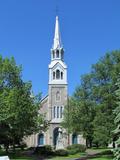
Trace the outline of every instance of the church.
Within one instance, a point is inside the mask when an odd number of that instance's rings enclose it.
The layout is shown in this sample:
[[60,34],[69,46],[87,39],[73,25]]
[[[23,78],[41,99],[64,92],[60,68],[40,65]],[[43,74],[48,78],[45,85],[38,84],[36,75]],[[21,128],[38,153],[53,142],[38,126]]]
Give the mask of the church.
[[26,144],[27,142],[28,147],[33,147],[46,145],[50,145],[54,147],[56,149],[62,149],[68,146],[68,145],[77,144],[85,144],[85,139],[83,139],[82,135],[78,135],[74,133],[69,135],[67,133],[65,129],[61,127],[61,123],[63,119],[63,112],[68,102],[68,91],[67,72],[67,66],[64,61],[64,49],[62,45],[61,40],[58,15],[56,17],[55,28],[55,32],[54,36],[53,45],[51,49],[51,61],[48,67],[49,71],[48,94],[41,101],[40,113],[46,114],[45,115],[46,120],[50,122],[48,129],[46,132],[41,132],[37,134],[31,136],[26,139]]

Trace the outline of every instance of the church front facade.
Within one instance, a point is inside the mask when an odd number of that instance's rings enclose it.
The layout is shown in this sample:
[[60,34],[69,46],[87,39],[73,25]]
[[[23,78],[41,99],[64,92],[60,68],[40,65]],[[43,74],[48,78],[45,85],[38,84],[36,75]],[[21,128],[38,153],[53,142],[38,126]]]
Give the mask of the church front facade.
[[75,144],[85,144],[85,141],[81,135],[78,135],[74,133],[69,135],[67,133],[65,129],[61,127],[61,123],[63,119],[63,113],[64,109],[67,105],[68,101],[68,92],[67,73],[67,66],[64,61],[64,49],[62,45],[61,40],[60,33],[58,15],[56,18],[55,28],[55,32],[53,45],[51,51],[51,61],[49,65],[49,76],[48,91],[48,95],[42,99],[41,104],[40,113],[46,114],[45,115],[45,117],[48,122],[49,120],[49,126],[47,131],[45,132],[41,132],[37,134],[31,136],[26,139],[26,144],[27,142],[28,147],[33,147],[45,145],[50,145],[57,149],[61,149],[67,147],[68,145]]

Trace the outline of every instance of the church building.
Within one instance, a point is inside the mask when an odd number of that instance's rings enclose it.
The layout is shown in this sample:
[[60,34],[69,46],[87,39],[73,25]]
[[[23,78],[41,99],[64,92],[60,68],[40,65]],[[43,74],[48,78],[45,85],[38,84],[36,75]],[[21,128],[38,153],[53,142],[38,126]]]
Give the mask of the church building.
[[67,66],[64,61],[64,49],[62,45],[61,40],[59,24],[58,16],[56,16],[55,29],[54,39],[53,44],[51,51],[51,61],[48,68],[49,70],[49,74],[48,91],[48,95],[42,99],[41,104],[40,113],[41,113],[45,114],[46,120],[50,122],[48,129],[46,132],[41,132],[28,138],[27,138],[26,142],[28,146],[29,147],[33,147],[45,145],[50,145],[57,149],[61,149],[67,147],[68,145],[75,144],[85,144],[85,140],[83,139],[81,135],[78,135],[73,133],[68,136],[65,129],[61,127],[61,123],[63,119],[63,112],[65,107],[66,107],[68,100],[68,91],[67,72]]

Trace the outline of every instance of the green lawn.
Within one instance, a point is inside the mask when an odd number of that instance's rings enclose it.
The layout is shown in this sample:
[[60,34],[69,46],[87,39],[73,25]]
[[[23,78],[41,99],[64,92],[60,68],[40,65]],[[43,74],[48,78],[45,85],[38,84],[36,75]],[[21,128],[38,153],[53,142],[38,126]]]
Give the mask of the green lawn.
[[25,158],[21,158],[9,159],[12,160],[35,160],[32,158],[25,157],[27,158],[23,157]]
[[9,156],[10,160],[33,160],[33,158],[31,158],[25,155],[22,155],[20,151],[19,151],[15,153],[6,153],[5,151],[1,151],[0,149],[0,156]]
[[48,160],[66,160],[79,158],[87,155],[85,154],[87,153],[77,153],[77,154],[66,156],[61,156],[63,157],[57,156],[52,158],[48,158]]
[[[45,159],[47,160],[72,160],[77,158],[84,157],[88,154],[100,153],[107,150],[108,149],[89,149],[88,148],[87,153],[78,153],[73,155],[65,156],[62,157],[58,156]],[[3,156],[8,155],[10,159],[11,160],[36,160],[36,156],[35,155],[27,156],[29,155],[25,153],[27,152],[24,153],[19,150],[20,151],[18,151],[15,153],[10,153],[8,154],[4,151],[0,151],[0,156]],[[114,159],[110,156],[106,155],[107,156],[103,155],[99,155],[95,158],[88,159],[91,160],[111,160]]]
[[99,158],[95,158],[89,160],[113,160],[113,157],[107,156],[103,156]]
[[[78,158],[82,157],[81,156],[80,154],[75,154],[77,155],[71,155],[67,157],[54,157],[50,159],[47,160],[72,160]],[[88,160],[113,160],[113,157],[107,156],[102,156],[98,158],[92,158]],[[82,156],[83,158],[83,155]]]
[[[19,156],[21,155],[12,156],[8,154],[8,155],[10,159],[11,160],[34,160],[34,159],[27,156]],[[6,155],[7,155],[7,154],[6,153]]]
[[[88,148],[87,153],[79,153],[74,155],[70,155],[66,157],[55,157],[47,159],[49,160],[72,160],[77,158],[84,157],[88,154],[92,155],[93,154],[97,154],[98,152],[98,154],[103,152],[104,154],[106,150],[107,151],[110,149],[106,149],[102,148],[100,149],[92,148],[94,149],[89,149]],[[111,160],[114,158],[109,155],[100,155],[102,156],[99,155],[97,156],[95,157],[97,158],[92,158],[88,160]]]

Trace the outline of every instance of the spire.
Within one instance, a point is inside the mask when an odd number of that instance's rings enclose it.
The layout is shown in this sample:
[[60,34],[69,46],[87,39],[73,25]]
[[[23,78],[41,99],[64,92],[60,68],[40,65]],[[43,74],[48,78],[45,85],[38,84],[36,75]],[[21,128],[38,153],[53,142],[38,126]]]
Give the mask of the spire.
[[56,16],[56,20],[55,29],[54,41],[53,45],[53,49],[61,48],[62,46],[61,42],[60,35],[59,23],[58,16]]

